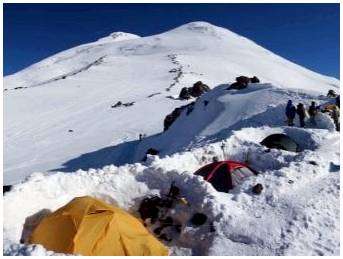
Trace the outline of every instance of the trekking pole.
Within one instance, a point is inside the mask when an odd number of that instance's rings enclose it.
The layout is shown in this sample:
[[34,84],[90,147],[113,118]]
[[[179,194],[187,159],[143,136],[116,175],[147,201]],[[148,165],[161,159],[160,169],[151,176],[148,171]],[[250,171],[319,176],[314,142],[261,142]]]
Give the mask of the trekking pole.
[[223,154],[223,160],[227,159],[226,158],[225,151],[225,144],[223,140],[221,146],[221,147]]
[[246,154],[245,161],[245,163],[249,165],[249,148]]

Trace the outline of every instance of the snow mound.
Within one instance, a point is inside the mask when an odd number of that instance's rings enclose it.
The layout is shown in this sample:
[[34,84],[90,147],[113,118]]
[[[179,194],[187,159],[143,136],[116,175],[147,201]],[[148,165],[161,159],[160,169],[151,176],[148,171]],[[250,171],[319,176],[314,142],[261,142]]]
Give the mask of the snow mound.
[[[167,232],[174,240],[165,244],[170,247],[172,255],[284,255],[295,254],[300,255],[339,254],[339,209],[335,205],[339,199],[339,173],[330,171],[330,162],[339,164],[339,155],[336,151],[339,145],[339,134],[327,130],[311,129],[273,128],[264,127],[255,129],[248,128],[237,131],[225,141],[225,147],[223,152],[222,142],[212,144],[162,158],[152,156],[146,165],[134,164],[118,167],[111,165],[98,170],[80,171],[69,174],[59,172],[52,175],[37,173],[32,175],[26,182],[16,185],[13,190],[4,196],[4,253],[25,255],[44,254],[52,254],[40,248],[19,244],[19,242],[27,232],[23,231],[24,225],[28,218],[37,217],[42,210],[55,210],[78,196],[88,195],[102,199],[109,203],[114,204],[136,215],[140,201],[149,195],[167,193],[172,181],[180,188],[182,196],[188,200],[189,205],[178,205],[167,214],[183,227],[181,233],[171,231]],[[224,159],[233,159],[241,161],[248,159],[250,165],[260,171],[259,176],[250,178],[230,193],[219,193],[200,177],[192,175],[195,170],[212,160],[214,156]],[[266,153],[266,148],[260,145],[259,141],[269,133],[286,132],[292,137],[312,136],[312,148],[299,153],[276,150]],[[191,215],[198,212],[206,214],[208,218],[207,223],[199,227],[193,226],[190,222]],[[251,192],[251,187],[257,183],[262,183],[265,189],[261,196],[254,196]],[[151,232],[157,226],[150,225]],[[314,159],[318,165],[310,164]],[[329,223],[323,226],[323,221]]]

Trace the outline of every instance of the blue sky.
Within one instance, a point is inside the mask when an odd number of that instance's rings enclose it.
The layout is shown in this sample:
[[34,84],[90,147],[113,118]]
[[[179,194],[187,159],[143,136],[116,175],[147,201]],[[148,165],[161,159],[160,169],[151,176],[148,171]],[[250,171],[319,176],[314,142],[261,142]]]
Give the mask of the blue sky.
[[193,21],[206,21],[229,29],[256,42],[266,48],[294,62],[318,72],[339,78],[339,4],[4,4],[4,74],[8,75],[20,70],[44,58],[63,50],[88,42],[92,41],[116,31],[122,31],[134,33],[143,36],[156,34]]

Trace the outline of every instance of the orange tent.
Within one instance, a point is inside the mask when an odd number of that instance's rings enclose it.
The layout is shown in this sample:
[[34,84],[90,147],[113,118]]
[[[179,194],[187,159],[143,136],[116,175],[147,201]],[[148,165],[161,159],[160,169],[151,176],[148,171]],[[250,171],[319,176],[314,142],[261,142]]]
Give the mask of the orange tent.
[[97,255],[106,256],[113,255],[122,256],[126,255],[135,256],[141,256],[145,255],[154,256],[161,256],[168,255],[168,249],[152,235],[148,231],[139,220],[121,209],[107,204],[97,199],[88,196],[75,198],[69,203],[43,219],[33,232],[28,243],[43,245],[47,250],[64,253],[86,255]]

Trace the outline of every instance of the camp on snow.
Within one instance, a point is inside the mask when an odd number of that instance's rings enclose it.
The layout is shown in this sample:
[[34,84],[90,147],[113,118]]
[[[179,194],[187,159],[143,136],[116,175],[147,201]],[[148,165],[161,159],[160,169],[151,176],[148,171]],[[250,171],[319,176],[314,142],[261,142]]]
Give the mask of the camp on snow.
[[204,166],[198,170],[193,174],[197,175],[202,176],[205,180],[212,184],[215,189],[220,192],[228,192],[236,186],[240,184],[248,177],[256,175],[258,173],[247,165],[243,163],[227,160],[229,161],[224,161],[214,162]]
[[75,198],[66,205],[44,218],[34,230],[30,237],[29,243],[34,244],[41,244],[48,250],[61,253],[72,254],[76,254],[88,256],[157,256],[168,256],[168,249],[149,232],[138,219],[119,208],[112,206],[92,197],[85,196]]
[[273,134],[268,136],[260,143],[263,145],[267,147],[272,149],[273,148],[280,149],[293,152],[300,152],[300,148],[298,144],[292,139],[288,136],[284,134]]

